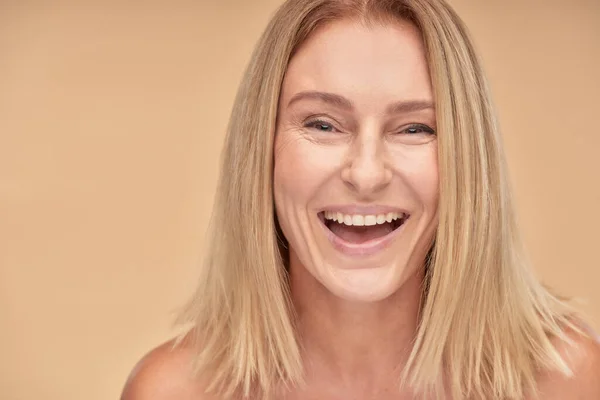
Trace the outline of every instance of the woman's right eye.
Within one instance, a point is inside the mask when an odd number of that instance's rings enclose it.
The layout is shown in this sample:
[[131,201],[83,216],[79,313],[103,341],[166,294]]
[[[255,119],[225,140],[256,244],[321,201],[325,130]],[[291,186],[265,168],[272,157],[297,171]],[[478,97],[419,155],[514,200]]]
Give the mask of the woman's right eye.
[[304,127],[308,128],[315,129],[321,132],[333,132],[335,129],[333,125],[333,124],[323,120],[312,120],[304,124]]

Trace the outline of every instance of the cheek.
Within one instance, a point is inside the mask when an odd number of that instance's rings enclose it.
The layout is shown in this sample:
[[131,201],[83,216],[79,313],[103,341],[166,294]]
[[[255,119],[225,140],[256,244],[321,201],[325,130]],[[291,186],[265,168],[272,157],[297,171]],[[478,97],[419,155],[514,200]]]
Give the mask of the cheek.
[[439,175],[437,159],[437,153],[434,158],[433,156],[427,165],[424,165],[418,177],[419,178],[415,185],[417,185],[419,194],[424,204],[430,208],[437,209],[439,193]]
[[[310,224],[311,202],[321,191],[323,184],[326,180],[322,166],[315,160],[319,160],[319,152],[313,144],[307,142],[301,138],[284,138],[276,138],[274,152],[273,191],[277,219],[284,236],[293,250],[306,255],[311,253],[309,244],[312,240],[310,236]],[[304,261],[310,264],[309,259]]]
[[399,173],[403,177],[415,196],[425,209],[434,210],[437,208],[439,193],[439,175],[437,153],[437,146],[435,142],[420,148],[415,148],[400,157],[396,158],[403,161],[394,166]]
[[306,151],[302,149],[302,144],[297,140],[283,140],[276,138],[274,156],[273,187],[276,216],[287,240],[293,242],[299,234],[297,230],[301,216],[300,209],[305,208],[309,198],[314,190],[311,186],[314,172],[306,162]]
[[297,203],[297,205],[307,205],[311,198],[319,194],[320,188],[324,186],[335,168],[335,157],[325,148],[293,135],[282,134],[275,140],[274,163],[274,194],[276,202]]
[[291,142],[288,140],[282,143],[281,140],[276,140],[276,144],[274,156],[274,194],[277,207],[284,206],[284,202],[288,202],[294,199],[298,200],[305,197],[310,188],[306,183],[311,182],[305,178],[312,173],[306,166],[303,158],[303,152],[298,149],[299,146],[297,142]]

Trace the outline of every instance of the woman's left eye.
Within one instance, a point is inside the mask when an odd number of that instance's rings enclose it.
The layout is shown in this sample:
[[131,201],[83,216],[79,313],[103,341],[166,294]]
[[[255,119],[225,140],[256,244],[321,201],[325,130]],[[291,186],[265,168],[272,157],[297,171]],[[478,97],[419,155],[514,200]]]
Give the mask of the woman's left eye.
[[406,128],[399,133],[405,133],[409,135],[413,135],[425,133],[426,134],[435,134],[435,130],[428,126],[423,124],[415,124]]

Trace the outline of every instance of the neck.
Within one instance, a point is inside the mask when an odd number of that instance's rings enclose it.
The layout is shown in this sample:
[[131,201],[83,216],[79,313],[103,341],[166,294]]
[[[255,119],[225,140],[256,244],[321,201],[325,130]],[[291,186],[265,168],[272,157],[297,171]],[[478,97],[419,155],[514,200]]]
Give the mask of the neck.
[[292,297],[297,314],[297,322],[308,378],[312,375],[324,377],[346,383],[357,382],[370,382],[374,386],[380,385],[384,380],[392,379],[397,383],[400,374],[406,363],[416,331],[422,283],[422,274],[418,273],[410,277],[396,293],[381,301],[368,303],[351,302],[337,297],[330,292],[307,271],[292,255],[290,265],[290,280]]

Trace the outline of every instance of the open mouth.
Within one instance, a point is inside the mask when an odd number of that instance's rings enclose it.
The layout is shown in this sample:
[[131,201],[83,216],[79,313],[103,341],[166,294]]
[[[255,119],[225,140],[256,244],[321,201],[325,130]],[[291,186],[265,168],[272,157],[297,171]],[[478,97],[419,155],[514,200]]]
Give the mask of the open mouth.
[[360,244],[381,239],[391,234],[403,225],[409,217],[408,214],[400,212],[391,212],[386,214],[372,215],[346,215],[341,213],[330,211],[323,211],[319,213],[319,217],[325,226],[337,237],[347,243],[354,244]]

